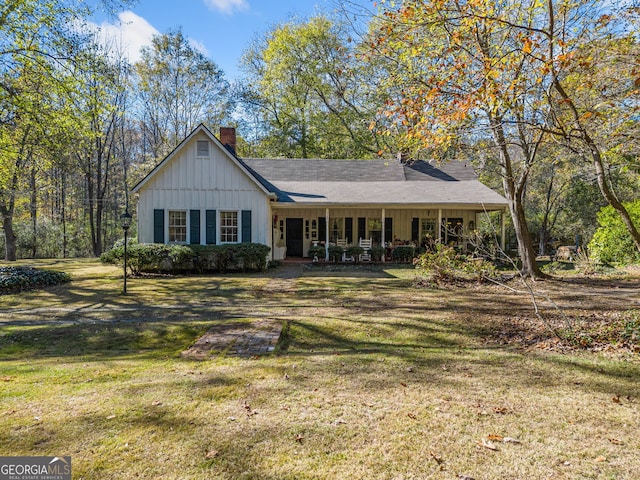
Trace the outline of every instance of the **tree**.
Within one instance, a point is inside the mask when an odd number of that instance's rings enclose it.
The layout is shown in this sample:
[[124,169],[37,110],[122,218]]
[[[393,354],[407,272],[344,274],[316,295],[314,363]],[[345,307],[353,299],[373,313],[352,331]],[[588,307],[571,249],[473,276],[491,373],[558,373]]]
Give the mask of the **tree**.
[[170,151],[192,130],[200,123],[211,125],[220,125],[228,118],[230,107],[228,92],[229,86],[218,66],[190,44],[181,31],[178,30],[155,36],[150,47],[145,47],[142,51],[142,59],[134,65],[137,76],[137,89],[139,96],[140,121],[143,132],[144,153],[152,159],[159,159]]
[[247,78],[243,83],[250,86],[241,91],[242,102],[260,119],[259,126],[263,155],[295,157],[346,158],[371,157],[386,148],[384,139],[367,128],[380,105],[376,90],[371,88],[373,71],[369,65],[359,62],[356,56],[357,47],[342,24],[323,15],[318,15],[304,22],[292,21],[278,25],[246,51],[243,57],[243,65]]
[[640,253],[640,233],[618,193],[610,172],[615,170],[640,172],[638,161],[640,148],[637,140],[640,136],[639,103],[640,88],[638,59],[640,55],[640,45],[634,27],[635,9],[626,7],[625,2],[616,10],[593,1],[583,1],[572,4],[547,0],[546,27],[531,35],[531,41],[547,54],[541,58],[541,68],[550,72],[552,91],[550,97],[554,111],[551,133],[563,141],[565,146],[591,164],[600,190],[609,205],[619,214],[633,241],[636,250]]
[[454,0],[406,0],[398,9],[384,3],[381,16],[373,23],[369,43],[371,57],[386,58],[388,71],[388,82],[382,87],[390,92],[385,111],[389,121],[385,129],[404,133],[404,148],[422,154],[434,155],[441,160],[476,152],[479,147],[489,150],[488,156],[497,159],[505,195],[508,201],[524,275],[541,276],[525,216],[524,197],[531,169],[535,165],[543,138],[541,128],[547,121],[548,109],[543,101],[546,94],[544,73],[532,65],[527,37],[517,25],[532,26],[540,14],[539,4],[526,5],[520,2],[495,3],[489,0],[458,2]]
[[[90,13],[89,3],[54,0],[43,2],[35,0],[9,0],[0,7],[0,211],[5,239],[5,259],[16,260],[16,237],[13,226],[16,205],[30,188],[30,199],[32,207],[32,219],[35,223],[36,199],[33,194],[36,187],[37,173],[43,170],[40,162],[50,159],[46,152],[49,140],[54,136],[54,131],[70,124],[66,121],[69,111],[66,105],[73,104],[72,96],[75,84],[69,72],[76,54],[90,37],[77,28]],[[27,168],[31,173],[30,187],[25,184],[24,172]],[[127,2],[106,0],[102,4],[108,6],[116,6]]]

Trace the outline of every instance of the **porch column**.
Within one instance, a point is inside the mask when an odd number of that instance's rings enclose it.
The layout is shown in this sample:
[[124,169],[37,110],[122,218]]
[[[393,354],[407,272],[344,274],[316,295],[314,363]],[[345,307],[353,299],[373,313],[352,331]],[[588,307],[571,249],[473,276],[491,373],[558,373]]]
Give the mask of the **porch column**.
[[501,240],[500,242],[502,251],[506,253],[505,251],[506,245],[505,234],[506,236],[506,215],[507,211],[506,209],[502,211],[501,216]]
[[[385,247],[385,219],[386,213],[385,208],[382,208],[382,222],[381,243],[381,247]],[[384,263],[385,261],[386,252],[386,248],[385,248],[385,252],[382,256],[381,258],[381,262]]]
[[443,219],[442,213],[442,209],[438,209],[438,219],[436,229],[437,227],[437,237],[438,243],[442,243],[443,242],[442,235],[442,217]]
[[326,208],[325,217],[325,231],[326,229],[325,236],[325,262],[329,262],[329,251],[328,249],[329,245],[330,233],[330,229],[329,208]]

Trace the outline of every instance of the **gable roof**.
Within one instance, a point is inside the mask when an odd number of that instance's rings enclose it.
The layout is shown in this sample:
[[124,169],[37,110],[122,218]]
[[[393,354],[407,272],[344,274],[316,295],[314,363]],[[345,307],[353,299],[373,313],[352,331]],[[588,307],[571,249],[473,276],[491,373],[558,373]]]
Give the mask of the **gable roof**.
[[159,163],[141,180],[132,188],[131,193],[137,193],[168,164],[174,159],[188,142],[200,133],[204,133],[226,156],[229,160],[235,164],[255,183],[257,187],[267,195],[273,198],[274,194],[263,182],[263,179],[258,177],[247,165],[224,146],[220,141],[205,125],[201,123]]
[[484,205],[488,208],[502,208],[507,205],[506,199],[480,182],[473,168],[465,163],[455,162],[440,165],[420,160],[405,164],[394,160],[336,160],[314,159],[243,159],[244,163],[262,180],[263,184],[277,195],[277,201],[283,203],[308,204],[317,206],[342,204],[347,205],[361,204],[378,205],[419,205],[430,204],[447,206]]

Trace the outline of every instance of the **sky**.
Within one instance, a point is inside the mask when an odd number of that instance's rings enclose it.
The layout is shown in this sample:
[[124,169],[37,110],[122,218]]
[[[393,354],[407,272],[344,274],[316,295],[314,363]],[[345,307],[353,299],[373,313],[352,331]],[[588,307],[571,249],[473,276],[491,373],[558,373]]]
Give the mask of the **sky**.
[[[141,47],[149,44],[153,35],[181,28],[183,33],[193,45],[217,64],[224,72],[227,79],[231,81],[238,79],[241,75],[238,64],[244,50],[250,45],[251,41],[280,23],[295,18],[305,19],[319,12],[332,13],[340,2],[336,0],[139,0],[126,10],[118,13],[116,18],[96,19],[96,23],[106,35],[113,37],[125,49],[132,64],[140,58],[139,53]],[[347,3],[367,5],[371,8],[374,0],[353,0]]]

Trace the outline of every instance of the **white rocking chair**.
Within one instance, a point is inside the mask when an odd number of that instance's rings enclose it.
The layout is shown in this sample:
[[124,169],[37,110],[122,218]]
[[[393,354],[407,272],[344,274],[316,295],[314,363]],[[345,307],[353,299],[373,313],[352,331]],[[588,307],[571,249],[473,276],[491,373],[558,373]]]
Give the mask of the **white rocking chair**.
[[372,246],[372,238],[366,239],[359,238],[359,246],[364,249],[364,251],[360,256],[360,261],[371,261],[371,257],[370,250]]

